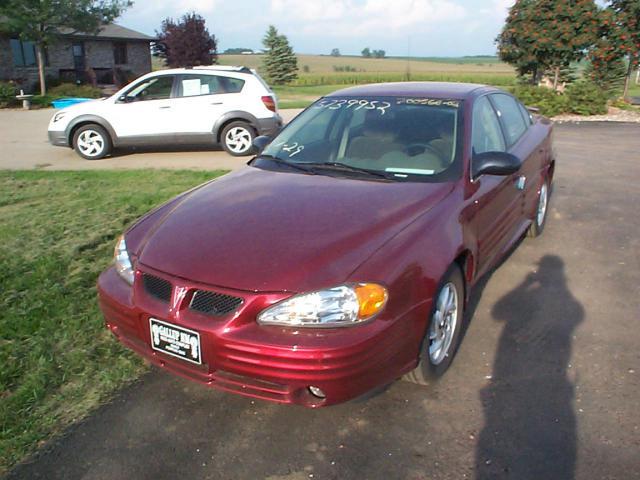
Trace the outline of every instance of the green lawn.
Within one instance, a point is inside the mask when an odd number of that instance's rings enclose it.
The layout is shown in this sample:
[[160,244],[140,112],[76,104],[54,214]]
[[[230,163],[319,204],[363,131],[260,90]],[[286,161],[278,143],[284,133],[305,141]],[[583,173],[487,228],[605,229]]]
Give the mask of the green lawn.
[[85,415],[120,387],[138,377],[145,369],[142,362],[119,345],[106,330],[97,305],[95,284],[98,274],[110,263],[116,238],[136,218],[158,204],[185,190],[223,173],[215,172],[141,170],[137,171],[69,172],[0,172],[0,356],[0,475],[46,440]]

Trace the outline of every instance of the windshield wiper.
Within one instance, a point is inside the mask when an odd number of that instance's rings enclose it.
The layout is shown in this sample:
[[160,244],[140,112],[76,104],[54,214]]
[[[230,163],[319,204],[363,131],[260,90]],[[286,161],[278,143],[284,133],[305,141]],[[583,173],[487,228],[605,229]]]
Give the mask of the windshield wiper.
[[342,171],[347,171],[354,172],[362,174],[369,176],[383,179],[388,180],[392,180],[390,176],[383,172],[357,167],[345,163],[337,162],[313,162],[309,163],[305,162],[305,164],[310,165],[317,169],[322,169]]
[[312,169],[302,166],[298,163],[290,162],[279,157],[274,155],[266,154],[261,154],[255,159],[265,158],[274,162],[275,163],[296,169],[312,175],[317,174]]

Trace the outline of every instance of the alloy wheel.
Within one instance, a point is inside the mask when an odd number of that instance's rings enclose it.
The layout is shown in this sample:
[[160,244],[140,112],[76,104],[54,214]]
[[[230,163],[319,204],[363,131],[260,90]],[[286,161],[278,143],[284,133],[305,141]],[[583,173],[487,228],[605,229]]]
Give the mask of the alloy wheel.
[[88,157],[95,157],[101,154],[105,147],[105,140],[101,134],[94,130],[89,129],[84,131],[78,136],[77,143],[78,148],[82,154]]
[[247,152],[252,147],[252,137],[250,132],[246,128],[240,127],[234,127],[228,131],[225,137],[225,142],[227,146],[233,153],[240,154]]
[[458,317],[458,293],[454,284],[450,282],[443,286],[437,299],[436,303],[436,307],[431,321],[429,335],[429,356],[430,360],[433,365],[439,365],[448,356],[456,328]]

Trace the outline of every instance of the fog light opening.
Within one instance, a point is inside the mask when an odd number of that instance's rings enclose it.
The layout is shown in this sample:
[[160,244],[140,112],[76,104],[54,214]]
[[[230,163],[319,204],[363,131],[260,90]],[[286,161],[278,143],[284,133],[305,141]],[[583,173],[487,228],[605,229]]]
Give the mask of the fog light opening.
[[318,387],[314,386],[309,386],[308,389],[311,394],[312,395],[317,398],[321,399],[325,399],[326,397],[325,393]]

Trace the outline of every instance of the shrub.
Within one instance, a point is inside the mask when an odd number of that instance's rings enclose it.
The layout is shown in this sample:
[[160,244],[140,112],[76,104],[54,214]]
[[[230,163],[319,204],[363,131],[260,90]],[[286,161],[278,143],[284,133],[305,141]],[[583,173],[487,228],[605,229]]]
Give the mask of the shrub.
[[568,111],[567,98],[565,95],[555,92],[551,89],[544,87],[525,86],[521,85],[513,89],[513,94],[523,103],[528,106],[539,108],[542,115],[548,116],[552,117]]
[[8,82],[0,82],[0,108],[5,108],[14,106],[18,104],[18,102],[15,96],[17,93],[17,89],[14,83]]
[[568,110],[569,112],[581,115],[590,115],[607,114],[607,102],[608,98],[606,92],[596,85],[590,82],[580,81],[568,86],[565,93],[567,98]]
[[49,89],[47,93],[53,98],[68,97],[100,98],[102,94],[101,89],[88,85],[77,85],[69,83],[64,83]]

